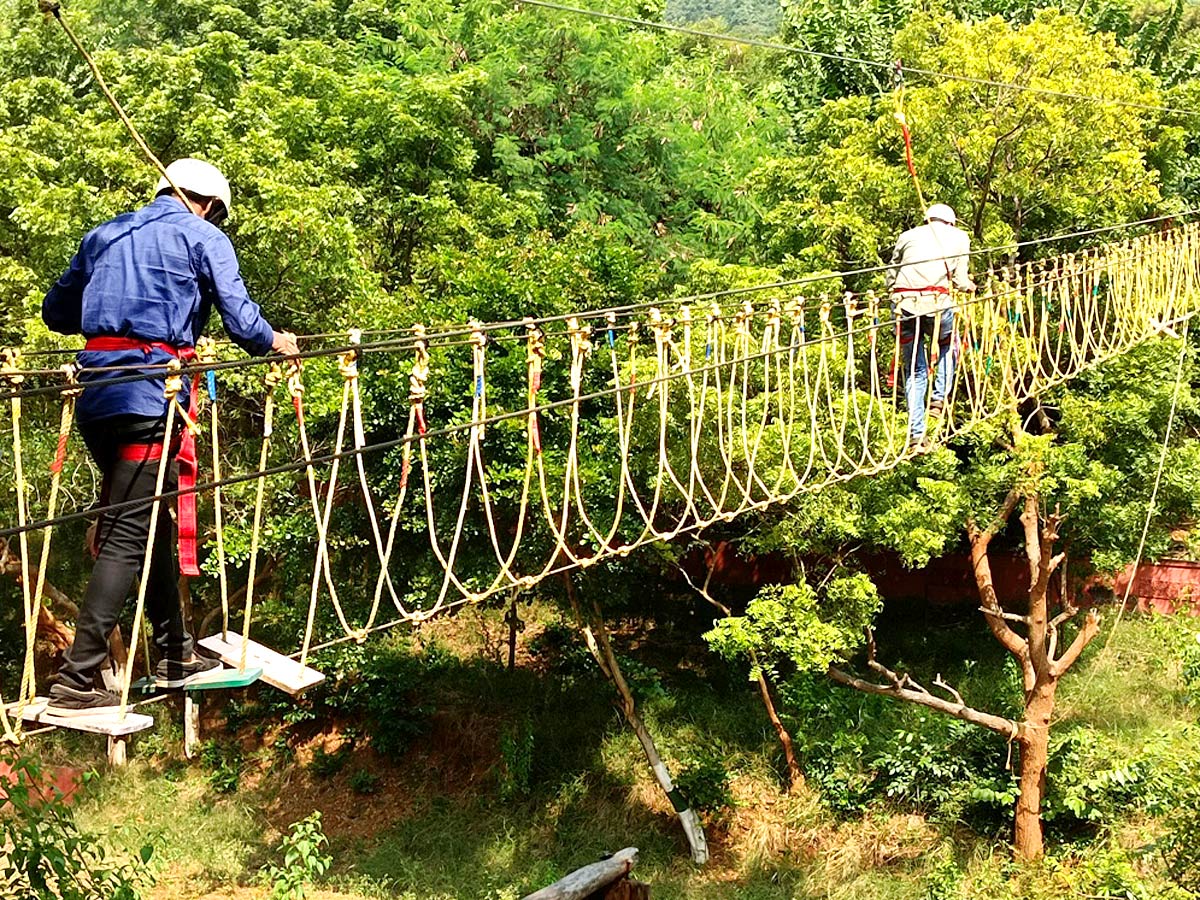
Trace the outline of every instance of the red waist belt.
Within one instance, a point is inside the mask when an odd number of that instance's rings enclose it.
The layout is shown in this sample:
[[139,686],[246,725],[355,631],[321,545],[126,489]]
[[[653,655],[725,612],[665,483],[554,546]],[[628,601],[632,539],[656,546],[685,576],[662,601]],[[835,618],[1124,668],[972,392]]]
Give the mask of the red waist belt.
[[949,288],[942,286],[930,286],[926,287],[896,287],[892,288],[892,293],[925,293],[944,294],[948,295],[950,293]]
[[[171,451],[176,455],[179,467],[178,486],[181,492],[177,498],[178,554],[181,574],[192,576],[199,575],[197,543],[197,519],[195,487],[198,471],[198,463],[194,434],[185,426],[179,439],[172,442]],[[193,360],[197,357],[193,347],[176,347],[167,343],[120,336],[99,336],[88,338],[84,350],[91,351],[141,350],[148,358],[152,350],[159,350],[184,361]],[[162,443],[149,444],[129,444],[119,447],[119,454],[122,460],[138,462],[160,460],[162,453]],[[198,414],[198,379],[192,377],[188,414],[194,423]]]

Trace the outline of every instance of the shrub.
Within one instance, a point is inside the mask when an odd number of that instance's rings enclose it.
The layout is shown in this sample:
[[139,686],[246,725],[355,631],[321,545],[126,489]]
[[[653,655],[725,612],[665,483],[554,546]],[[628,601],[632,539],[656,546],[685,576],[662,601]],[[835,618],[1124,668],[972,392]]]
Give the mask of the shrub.
[[220,793],[234,793],[239,786],[242,763],[242,753],[236,745],[210,740],[202,745],[200,756],[201,763],[208,771],[208,780],[213,789]]
[[6,848],[0,859],[0,896],[27,897],[54,897],[63,900],[139,900],[142,890],[154,884],[149,864],[154,851],[153,844],[145,844],[137,857],[111,857],[105,849],[102,835],[80,831],[71,808],[56,788],[45,789],[41,765],[31,756],[22,756],[11,762],[14,777],[0,800],[0,847]]
[[714,813],[721,811],[733,805],[734,799],[729,787],[730,775],[721,759],[714,754],[704,753],[685,759],[675,779],[675,784],[692,808],[701,812]]
[[499,749],[502,763],[500,777],[500,796],[504,801],[527,796],[531,790],[534,746],[534,735],[530,719],[526,717],[518,723],[507,725],[501,733]]
[[280,849],[283,859],[282,866],[269,865],[262,870],[263,879],[271,888],[272,900],[303,900],[306,888],[316,879],[325,874],[332,863],[332,858],[322,850],[329,844],[321,826],[321,814],[319,809],[306,818],[293,824],[288,835],[282,839]]
[[366,769],[357,769],[349,776],[349,785],[354,792],[361,795],[367,795],[375,793],[378,789],[380,781],[380,777]]

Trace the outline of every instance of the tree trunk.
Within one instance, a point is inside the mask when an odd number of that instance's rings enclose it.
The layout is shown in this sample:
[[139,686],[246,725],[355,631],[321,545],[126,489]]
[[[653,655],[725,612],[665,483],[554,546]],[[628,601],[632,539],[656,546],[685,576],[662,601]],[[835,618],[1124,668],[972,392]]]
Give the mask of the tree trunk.
[[621,671],[607,634],[599,608],[594,602],[594,628],[588,624],[580,606],[569,573],[564,573],[564,579],[570,601],[584,633],[588,647],[603,672],[616,688],[620,696],[625,717],[637,737],[656,780],[677,814],[690,846],[692,860],[699,866],[708,862],[709,856],[706,839],[700,819],[674,785],[669,772],[658,753],[654,740],[637,710],[636,702]]
[[1044,850],[1041,808],[1045,793],[1050,721],[1054,706],[1057,680],[1048,680],[1037,685],[1026,703],[1024,728],[1018,741],[1020,749],[1020,795],[1016,804],[1014,843],[1015,856],[1024,860],[1037,860],[1043,856]]
[[764,674],[760,672],[757,679],[760,693],[769,718],[776,731],[779,740],[783,748],[789,774],[789,789],[793,789],[803,782],[803,774],[800,768],[794,752],[794,746],[790,735],[777,713],[770,691],[768,682]]

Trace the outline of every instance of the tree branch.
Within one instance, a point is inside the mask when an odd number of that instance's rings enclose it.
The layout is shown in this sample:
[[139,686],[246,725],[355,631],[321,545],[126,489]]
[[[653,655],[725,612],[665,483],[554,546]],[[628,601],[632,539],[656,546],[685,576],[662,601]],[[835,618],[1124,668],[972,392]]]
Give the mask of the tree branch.
[[863,692],[891,697],[923,706],[988,729],[1009,738],[1018,738],[1024,729],[1022,725],[1006,718],[983,712],[962,704],[941,699],[925,691],[893,685],[883,685],[869,682],[851,675],[831,665],[827,672],[834,681]]
[[1071,644],[1060,659],[1051,664],[1051,673],[1054,678],[1059,677],[1073,666],[1083,651],[1098,634],[1100,622],[1099,617],[1095,611],[1091,609],[1085,619],[1082,627]]

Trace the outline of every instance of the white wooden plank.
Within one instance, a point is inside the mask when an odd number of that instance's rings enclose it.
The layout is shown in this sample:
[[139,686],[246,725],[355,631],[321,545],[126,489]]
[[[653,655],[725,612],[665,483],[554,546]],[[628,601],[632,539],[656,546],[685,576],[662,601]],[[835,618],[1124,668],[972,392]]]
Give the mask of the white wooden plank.
[[[250,640],[247,649],[247,666],[260,667],[263,671],[262,680],[274,687],[296,696],[325,679],[322,673]],[[215,654],[225,663],[235,668],[241,664],[242,636],[235,632],[229,631],[224,640],[219,633],[199,640],[200,646]]]
[[38,726],[50,726],[84,732],[119,737],[139,732],[153,727],[154,721],[151,716],[130,712],[122,720],[117,712],[70,717],[63,717],[46,714],[46,709],[49,701],[45,698],[38,698],[24,710],[23,719],[27,724]]

